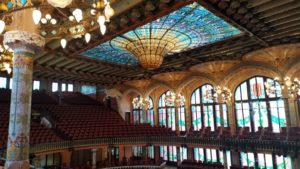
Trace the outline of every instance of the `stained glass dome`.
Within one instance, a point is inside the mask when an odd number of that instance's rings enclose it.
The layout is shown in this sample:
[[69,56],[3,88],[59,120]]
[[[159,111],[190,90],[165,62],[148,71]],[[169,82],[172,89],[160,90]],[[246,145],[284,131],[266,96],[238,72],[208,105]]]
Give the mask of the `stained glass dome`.
[[[242,33],[240,31],[212,13],[197,3],[193,3],[154,21],[130,31],[113,39],[82,53],[83,56],[89,57],[118,64],[135,65],[140,64],[136,56],[136,52],[132,48],[137,48],[138,44],[142,48],[147,48],[149,43],[155,43],[157,39],[170,42],[171,43],[166,43],[167,50],[163,51],[168,55],[196,48],[228,38]],[[141,45],[141,41],[145,41]],[[147,40],[148,39],[155,39],[153,40]],[[139,43],[135,42],[139,40]]]

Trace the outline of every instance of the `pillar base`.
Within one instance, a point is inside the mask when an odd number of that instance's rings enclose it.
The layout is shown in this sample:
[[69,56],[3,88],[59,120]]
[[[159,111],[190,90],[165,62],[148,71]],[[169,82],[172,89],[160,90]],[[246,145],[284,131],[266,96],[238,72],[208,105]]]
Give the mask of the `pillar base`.
[[6,161],[5,165],[5,169],[29,169],[30,167],[30,165],[28,160],[23,160],[25,161]]

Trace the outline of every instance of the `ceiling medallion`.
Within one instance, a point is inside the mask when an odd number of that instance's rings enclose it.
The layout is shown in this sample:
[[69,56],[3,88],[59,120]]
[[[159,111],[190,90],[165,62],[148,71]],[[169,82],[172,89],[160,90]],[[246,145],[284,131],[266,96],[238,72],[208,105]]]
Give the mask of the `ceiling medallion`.
[[72,2],[72,0],[47,0],[49,4],[53,6],[53,7],[64,8],[71,4]]

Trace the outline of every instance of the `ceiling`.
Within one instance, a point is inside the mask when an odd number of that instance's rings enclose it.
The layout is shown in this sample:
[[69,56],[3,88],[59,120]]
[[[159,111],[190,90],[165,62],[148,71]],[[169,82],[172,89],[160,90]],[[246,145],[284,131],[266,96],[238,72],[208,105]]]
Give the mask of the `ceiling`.
[[161,73],[187,70],[194,65],[210,61],[240,59],[246,54],[255,50],[281,44],[295,43],[300,41],[300,0],[197,0],[196,2],[227,23],[229,28],[237,32],[202,44],[196,44],[179,52],[171,53],[165,57],[164,61],[160,68],[153,70],[144,69],[137,64],[136,60],[131,62],[126,61],[113,61],[101,58],[102,51],[88,57],[82,56],[108,43],[114,41],[122,35],[127,36],[135,29],[139,29],[146,25],[157,22],[157,19],[171,15],[175,11],[194,2],[193,0],[120,0],[114,2],[112,6],[116,11],[116,15],[111,20],[108,26],[108,32],[103,37],[97,29],[92,34],[92,41],[87,45],[83,39],[70,40],[66,49],[61,49],[59,41],[55,40],[47,42],[45,51],[35,57],[34,74],[34,78],[39,79],[47,79],[70,82],[74,82],[99,85],[112,85],[119,84],[129,80],[149,79],[155,75]]

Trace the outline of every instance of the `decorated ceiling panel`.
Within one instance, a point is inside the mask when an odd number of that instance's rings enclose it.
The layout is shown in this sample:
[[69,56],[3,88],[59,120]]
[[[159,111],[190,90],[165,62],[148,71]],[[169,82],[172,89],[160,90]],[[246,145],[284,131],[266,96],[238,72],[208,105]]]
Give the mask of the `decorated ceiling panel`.
[[[118,64],[135,65],[139,64],[139,63],[135,55],[138,50],[144,48],[144,50],[154,45],[148,43],[163,43],[156,46],[162,46],[163,49],[158,48],[154,50],[150,49],[154,53],[162,52],[158,50],[163,50],[167,52],[166,55],[172,55],[172,54],[196,48],[228,38],[242,33],[240,31],[212,13],[197,3],[193,3],[182,8],[163,17],[128,32],[102,44],[82,53],[82,55],[88,57]],[[139,44],[135,42],[139,40]]]

